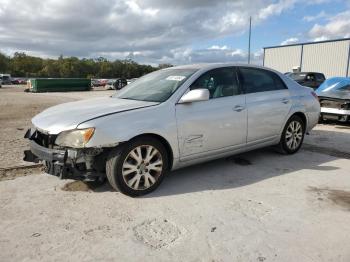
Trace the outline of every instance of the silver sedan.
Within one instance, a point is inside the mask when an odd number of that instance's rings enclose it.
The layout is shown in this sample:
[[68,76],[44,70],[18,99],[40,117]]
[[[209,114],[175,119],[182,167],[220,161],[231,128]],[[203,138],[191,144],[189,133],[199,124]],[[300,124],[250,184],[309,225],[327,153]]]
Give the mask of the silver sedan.
[[35,162],[44,161],[47,173],[63,178],[79,179],[87,181],[107,179],[113,188],[131,196],[143,195],[152,191],[158,187],[168,171],[203,162],[263,147],[274,146],[287,155],[295,153],[300,149],[305,134],[317,124],[320,113],[320,106],[316,95],[312,89],[301,86],[289,78],[275,71],[262,67],[233,64],[204,64],[175,67],[157,71],[140,78],[121,91],[110,97],[68,103],[49,108],[32,119],[33,127],[24,136],[30,140],[30,150],[25,151],[25,160]]

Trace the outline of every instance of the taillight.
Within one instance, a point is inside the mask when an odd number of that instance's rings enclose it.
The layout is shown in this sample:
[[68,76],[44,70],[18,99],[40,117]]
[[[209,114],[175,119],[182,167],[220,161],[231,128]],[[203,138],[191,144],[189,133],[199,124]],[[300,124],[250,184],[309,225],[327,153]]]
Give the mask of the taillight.
[[313,90],[311,93],[313,97],[319,101],[319,97],[317,95]]

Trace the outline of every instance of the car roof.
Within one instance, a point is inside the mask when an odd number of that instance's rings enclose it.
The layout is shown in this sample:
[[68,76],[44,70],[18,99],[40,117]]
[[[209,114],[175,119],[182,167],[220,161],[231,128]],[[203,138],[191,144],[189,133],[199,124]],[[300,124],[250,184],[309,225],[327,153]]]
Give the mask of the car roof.
[[165,69],[198,69],[196,70],[203,69],[213,69],[221,67],[229,67],[233,66],[238,67],[250,67],[254,68],[267,69],[272,71],[276,71],[269,68],[264,67],[262,66],[249,64],[239,63],[202,63],[200,64],[194,64],[184,65],[167,68]]

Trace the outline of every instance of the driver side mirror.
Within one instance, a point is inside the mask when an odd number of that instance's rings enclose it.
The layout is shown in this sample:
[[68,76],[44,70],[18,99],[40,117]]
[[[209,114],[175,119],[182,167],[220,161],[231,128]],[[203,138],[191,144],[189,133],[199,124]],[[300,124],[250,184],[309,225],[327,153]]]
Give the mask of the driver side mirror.
[[195,90],[190,90],[189,92],[182,96],[183,97],[179,100],[179,104],[190,103],[194,102],[205,101],[209,100],[210,94],[208,89],[193,89]]

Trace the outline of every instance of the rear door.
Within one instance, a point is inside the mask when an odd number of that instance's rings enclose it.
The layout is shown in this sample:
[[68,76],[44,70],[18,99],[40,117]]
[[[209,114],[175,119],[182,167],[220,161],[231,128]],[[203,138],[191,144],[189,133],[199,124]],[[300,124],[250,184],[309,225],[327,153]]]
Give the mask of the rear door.
[[274,139],[279,135],[281,129],[285,123],[286,119],[291,107],[291,103],[290,92],[285,84],[278,75],[273,72],[259,68],[245,67],[240,67],[240,81],[244,91],[246,94],[246,104],[248,112],[248,118],[247,143],[262,142]]

